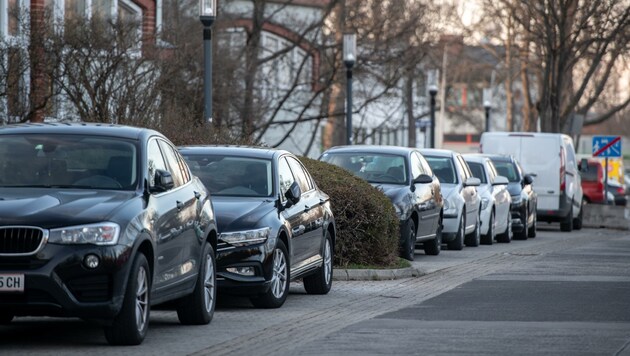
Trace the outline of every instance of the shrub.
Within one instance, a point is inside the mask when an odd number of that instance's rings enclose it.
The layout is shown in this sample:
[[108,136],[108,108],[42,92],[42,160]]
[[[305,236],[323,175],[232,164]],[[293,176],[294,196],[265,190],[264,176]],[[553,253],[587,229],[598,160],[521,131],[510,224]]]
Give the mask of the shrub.
[[336,266],[346,267],[350,264],[363,265],[372,265],[384,267],[393,267],[398,265],[399,221],[390,200],[379,190],[373,187],[367,182],[336,166],[323,162],[301,157],[301,160],[315,180],[319,188],[330,196],[333,213],[336,221],[337,233],[334,262]]

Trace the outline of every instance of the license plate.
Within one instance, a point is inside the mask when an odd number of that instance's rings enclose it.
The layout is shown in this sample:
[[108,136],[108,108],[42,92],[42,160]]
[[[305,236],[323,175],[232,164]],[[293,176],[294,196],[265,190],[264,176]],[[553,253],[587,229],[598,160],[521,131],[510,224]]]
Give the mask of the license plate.
[[23,274],[0,274],[0,292],[24,292],[25,279]]

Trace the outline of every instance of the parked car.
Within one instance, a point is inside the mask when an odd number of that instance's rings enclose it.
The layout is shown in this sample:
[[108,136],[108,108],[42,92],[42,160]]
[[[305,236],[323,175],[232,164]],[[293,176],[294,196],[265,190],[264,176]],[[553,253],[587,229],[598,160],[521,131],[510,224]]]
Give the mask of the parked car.
[[0,278],[0,323],[8,323],[16,316],[41,315],[73,317],[100,321],[105,324],[105,337],[110,344],[140,344],[146,335],[149,322],[150,307],[168,302],[175,307],[181,324],[208,324],[213,317],[216,291],[215,284],[216,272],[215,253],[217,229],[209,193],[198,179],[192,176],[185,162],[171,143],[162,135],[152,130],[121,126],[89,124],[25,124],[0,127]]
[[448,150],[426,149],[420,151],[439,180],[444,198],[443,229],[443,238],[447,243],[448,248],[454,250],[461,250],[465,246],[478,246],[481,238],[480,218],[481,208],[481,199],[476,189],[480,184],[480,180],[474,177],[463,157],[458,153]]
[[463,156],[471,171],[474,177],[478,178],[481,183],[477,190],[481,198],[481,243],[491,245],[495,239],[500,242],[510,242],[512,239],[512,220],[510,209],[512,201],[511,196],[507,188],[509,182],[507,178],[498,174],[492,161],[487,157],[475,154],[467,154]]
[[537,211],[538,197],[533,187],[534,179],[531,175],[523,173],[522,168],[518,162],[513,156],[497,155],[486,155],[494,164],[498,174],[507,178],[509,183],[507,188],[510,193],[512,201],[511,209],[512,219],[512,228],[515,238],[524,239],[536,237],[537,221]]
[[378,188],[382,190],[392,203],[400,220],[400,256],[408,260],[414,259],[416,245],[421,245],[427,255],[438,255],[441,249],[442,239],[442,228],[443,202],[439,180],[434,176],[430,167],[418,150],[412,148],[389,146],[350,146],[334,147],[326,151],[321,155],[320,160],[342,167]]
[[618,206],[626,206],[628,201],[626,186],[621,184],[612,178],[607,181],[607,188],[606,186],[607,191],[612,195],[612,200],[608,203]]
[[579,165],[579,170],[581,177],[581,182],[585,203],[601,204],[605,203],[604,169],[599,160],[593,159],[582,159]]
[[190,165],[193,173],[201,179],[212,194],[212,200],[216,208],[219,239],[217,260],[219,293],[247,295],[255,307],[274,308],[282,306],[288,296],[290,280],[301,279],[308,294],[327,294],[332,287],[333,257],[336,230],[329,197],[319,189],[309,173],[295,156],[286,151],[243,147],[188,146],[179,148],[182,154]]
[[526,172],[536,176],[535,189],[538,197],[537,220],[552,222],[560,222],[561,231],[570,231],[574,228],[581,229],[583,212],[582,207],[583,193],[572,139],[568,135],[551,133],[513,132],[484,132],[480,141],[482,153],[512,155],[518,160]]

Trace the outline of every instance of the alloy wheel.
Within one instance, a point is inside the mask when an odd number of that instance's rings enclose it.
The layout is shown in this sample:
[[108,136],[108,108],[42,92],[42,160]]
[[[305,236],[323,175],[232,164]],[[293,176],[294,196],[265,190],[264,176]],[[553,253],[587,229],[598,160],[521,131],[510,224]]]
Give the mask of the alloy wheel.
[[136,324],[138,331],[143,331],[147,322],[149,308],[148,301],[148,285],[147,272],[144,268],[140,268],[138,272],[137,280],[136,303]]
[[214,263],[212,255],[208,254],[206,257],[206,263],[204,283],[204,293],[205,307],[207,312],[211,311],[214,304],[214,294],[215,283],[214,270]]
[[286,259],[284,254],[279,248],[274,251],[273,265],[272,288],[272,292],[275,298],[281,298],[284,293],[286,288],[287,274],[287,266]]
[[325,240],[324,259],[324,274],[325,282],[326,284],[330,283],[332,276],[332,256],[330,243],[328,239]]

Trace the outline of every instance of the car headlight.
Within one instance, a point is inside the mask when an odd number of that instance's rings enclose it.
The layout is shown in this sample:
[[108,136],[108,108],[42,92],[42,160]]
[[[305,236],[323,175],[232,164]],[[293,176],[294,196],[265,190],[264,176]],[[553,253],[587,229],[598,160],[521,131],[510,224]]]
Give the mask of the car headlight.
[[512,196],[512,199],[511,208],[514,209],[520,208],[522,204],[522,201],[520,196]]
[[50,230],[48,242],[55,244],[83,244],[106,245],[117,245],[120,232],[120,228],[118,224],[107,222],[106,223],[102,223],[86,225],[67,227]]
[[489,205],[489,199],[487,198],[482,198],[481,201],[481,210],[485,210]]
[[450,200],[451,199],[445,199],[444,202],[444,213],[447,214],[451,215],[452,214],[456,214],[457,210],[457,206],[455,202]]
[[257,244],[265,242],[268,238],[271,230],[271,228],[267,227],[265,228],[257,229],[240,231],[223,233],[220,235],[220,239],[232,245],[242,246],[249,245]]

